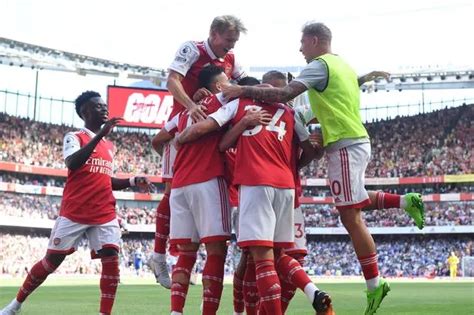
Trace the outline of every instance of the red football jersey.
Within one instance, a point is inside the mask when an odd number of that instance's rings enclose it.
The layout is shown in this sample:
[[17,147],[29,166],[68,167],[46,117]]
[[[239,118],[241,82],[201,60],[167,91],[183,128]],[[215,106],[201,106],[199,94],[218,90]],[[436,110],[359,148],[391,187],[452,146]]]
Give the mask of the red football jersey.
[[[83,166],[76,170],[68,170],[68,173],[61,204],[60,215],[65,217],[75,222],[83,224],[103,224],[111,221],[116,218],[115,207],[115,199],[112,192],[113,156],[114,148],[113,144],[109,141],[102,139],[97,145],[91,155]],[[88,143],[94,135],[89,130],[82,130],[77,132],[67,134],[64,139],[64,148],[65,156],[77,151],[78,147],[82,147]],[[70,151],[67,155],[65,151]]]
[[233,184],[234,171],[236,154],[236,148],[229,148],[225,153],[225,174],[224,176],[228,185],[229,200],[231,207],[238,207],[238,186],[234,185]]
[[[216,177],[224,175],[224,154],[219,151],[218,147],[221,139],[225,131],[221,129],[210,133],[195,141],[183,144],[179,148],[177,152],[173,168],[174,175],[172,183],[172,188],[177,188],[197,183],[204,182]],[[171,132],[174,128],[179,133],[192,124],[192,119],[188,116],[187,112],[182,112],[165,125],[166,131]],[[207,107],[208,113],[212,113],[221,108],[224,101],[221,94],[217,94],[206,98],[200,102]]]
[[[217,58],[210,47],[207,40],[200,42],[190,41],[183,44],[177,52],[174,60],[169,69],[179,73],[184,76],[183,80],[181,82],[187,95],[192,98],[194,94],[199,88],[198,77],[201,70],[207,65],[212,64],[222,67],[228,78],[237,80],[245,76],[245,74],[242,68],[235,60],[233,52],[227,53],[224,58]],[[169,117],[170,120],[177,114],[181,112],[186,108],[175,99],[174,98],[172,111]]]
[[301,142],[306,140],[309,135],[300,122],[296,118],[292,109],[283,104],[268,104],[250,99],[242,98],[232,101],[215,113],[210,115],[221,127],[229,121],[234,125],[244,117],[247,110],[266,110],[273,118],[267,126],[260,125],[247,130],[239,137],[237,144],[236,164],[234,171],[234,184],[253,186],[262,185],[280,188],[295,188],[291,162],[294,130]]

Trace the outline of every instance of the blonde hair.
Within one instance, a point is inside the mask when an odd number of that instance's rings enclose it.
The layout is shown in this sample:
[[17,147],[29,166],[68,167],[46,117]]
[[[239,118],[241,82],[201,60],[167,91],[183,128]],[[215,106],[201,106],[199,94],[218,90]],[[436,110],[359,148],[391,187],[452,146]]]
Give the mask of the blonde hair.
[[304,25],[302,30],[303,34],[303,35],[316,36],[320,40],[326,41],[330,43],[332,39],[332,35],[331,31],[325,24],[318,22],[309,22]]
[[246,27],[245,27],[240,19],[232,15],[221,15],[223,16],[219,16],[215,17],[211,24],[210,30],[212,31],[216,31],[217,33],[221,34],[228,30],[234,30],[240,33],[244,33],[244,35],[247,31]]

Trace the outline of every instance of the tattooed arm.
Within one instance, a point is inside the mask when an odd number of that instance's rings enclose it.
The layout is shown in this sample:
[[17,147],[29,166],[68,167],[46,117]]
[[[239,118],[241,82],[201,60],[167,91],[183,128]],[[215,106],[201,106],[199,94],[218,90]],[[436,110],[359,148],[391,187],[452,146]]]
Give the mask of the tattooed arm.
[[372,81],[378,78],[382,78],[389,82],[390,78],[390,73],[382,71],[373,71],[365,75],[358,77],[358,82],[359,86],[360,86],[367,82]]
[[285,103],[291,100],[308,89],[304,84],[296,81],[292,81],[286,86],[282,88],[268,87],[246,86],[234,86],[236,85],[225,87],[223,90],[223,94],[225,98],[230,99],[238,97],[246,97],[268,102],[274,102]]

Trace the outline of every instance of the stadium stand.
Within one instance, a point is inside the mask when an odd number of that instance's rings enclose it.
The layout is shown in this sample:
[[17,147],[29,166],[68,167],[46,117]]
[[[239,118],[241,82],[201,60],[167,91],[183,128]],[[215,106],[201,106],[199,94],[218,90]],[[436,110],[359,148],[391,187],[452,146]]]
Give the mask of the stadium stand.
[[[367,169],[367,177],[393,177],[432,176],[452,174],[469,174],[472,170],[472,153],[473,139],[468,135],[473,133],[474,105],[466,105],[459,107],[446,109],[424,114],[376,122],[367,125],[372,143],[372,160]],[[66,126],[37,122],[0,113],[0,160],[30,165],[63,168],[61,145],[64,134],[72,129]],[[112,134],[110,138],[116,145],[115,169],[119,172],[155,175],[160,173],[156,155],[151,153],[150,137],[144,133],[120,131]],[[327,175],[325,160],[314,162],[301,171],[303,178],[321,178]]]
[[[49,219],[53,220],[57,218],[60,206],[60,199],[56,197],[36,195],[0,192],[0,197],[2,200],[0,207],[0,216],[28,217],[32,218]],[[474,225],[474,202],[445,201],[447,202],[431,202],[427,203],[426,226],[463,225]],[[306,227],[338,227],[342,226],[337,211],[333,205],[327,204],[306,204],[302,206],[304,210]],[[389,209],[385,211],[370,211],[364,213],[364,217],[369,227],[378,227],[411,226],[411,219],[399,209]],[[149,204],[138,207],[134,206],[126,205],[119,201],[117,205],[117,214],[129,224],[153,224],[155,219],[156,212],[154,207]]]
[[[376,236],[382,275],[390,277],[422,277],[445,276],[449,273],[445,260],[451,250],[455,250],[460,258],[466,255],[472,255],[474,245],[472,239],[466,236]],[[305,268],[309,274],[320,276],[336,276],[361,275],[360,267],[354,255],[351,244],[347,236],[341,237],[326,237],[312,238],[308,243],[308,254]],[[0,238],[0,245],[2,249],[0,256],[0,273],[18,276],[24,275],[31,262],[42,257],[46,248],[48,236],[1,233]],[[66,259],[57,272],[61,274],[77,273],[82,274],[95,274],[100,273],[100,263],[90,259],[90,253],[85,242],[82,242],[75,253]],[[144,253],[145,259],[144,271],[150,273],[146,263],[153,251],[153,240],[149,238],[125,237],[123,243],[121,251],[121,268],[125,274],[133,274],[133,254],[138,248]],[[232,274],[235,266],[239,259],[240,252],[232,242],[227,257],[225,271],[227,275]],[[205,251],[201,248],[198,255],[196,271],[201,272],[206,255]],[[170,267],[175,263],[175,258],[171,256],[168,260]]]
[[[474,226],[474,208],[472,178],[472,126],[474,106],[468,105],[414,116],[374,122],[367,125],[372,141],[372,160],[367,171],[368,183],[371,189],[379,189],[402,194],[412,190],[426,194],[427,207],[426,226],[432,227],[461,226],[467,228]],[[47,245],[48,228],[57,216],[66,173],[62,159],[62,140],[65,133],[73,129],[67,126],[39,122],[0,113],[0,218],[18,218],[26,223],[20,225],[0,223],[0,269],[2,274],[22,276],[31,262],[41,258]],[[459,257],[472,255],[472,237],[468,234],[439,234],[435,231],[426,235],[388,235],[383,228],[405,228],[413,224],[401,210],[391,209],[386,211],[375,211],[364,213],[364,218],[370,228],[382,228],[382,232],[375,235],[377,242],[382,275],[393,277],[430,277],[447,275],[448,271],[444,255],[455,249]],[[153,235],[156,204],[160,199],[163,186],[160,182],[159,158],[150,151],[150,134],[121,130],[112,134],[111,139],[117,146],[116,171],[124,173],[140,173],[155,176],[157,191],[151,196],[130,190],[116,195],[118,215],[130,225],[130,235],[124,237],[120,262],[125,273],[133,273],[133,256],[136,251],[142,251],[146,262],[153,249]],[[316,275],[361,275],[360,269],[347,236],[334,234],[326,236],[322,233],[310,234],[315,228],[338,229],[342,227],[331,199],[326,180],[326,163],[320,161],[302,170],[303,184],[303,202],[308,238],[307,272]],[[83,242],[75,253],[61,266],[59,273],[99,274],[99,262],[90,259],[87,243]],[[226,264],[226,274],[231,274],[241,252],[233,243]],[[201,250],[198,257],[197,271],[202,270],[205,252]],[[175,260],[171,255],[167,261],[171,267]],[[148,275],[149,270],[145,263],[143,270]]]
[[[473,104],[459,107],[441,110],[429,113],[374,122],[366,125],[368,131],[371,138],[372,150],[372,159],[367,169],[366,177],[394,177],[431,176],[451,174],[466,174],[472,172],[472,154],[473,138],[468,136],[473,133],[474,109]],[[314,162],[301,172],[303,177],[326,177],[326,160],[320,162]]]

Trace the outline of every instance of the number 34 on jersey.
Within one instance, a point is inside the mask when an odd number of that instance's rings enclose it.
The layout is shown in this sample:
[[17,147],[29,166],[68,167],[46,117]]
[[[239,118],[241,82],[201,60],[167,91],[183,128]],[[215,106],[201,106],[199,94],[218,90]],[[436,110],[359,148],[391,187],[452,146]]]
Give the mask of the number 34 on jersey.
[[[282,109],[278,109],[272,117],[272,118],[268,125],[264,126],[262,125],[258,125],[253,128],[249,130],[245,130],[242,134],[244,136],[252,136],[256,135],[261,132],[263,128],[271,132],[277,133],[278,140],[283,142],[284,137],[287,132],[285,128],[286,128],[286,123],[280,120],[283,115],[285,111]],[[258,111],[262,110],[262,107],[257,105],[246,105],[244,109],[247,111]]]

